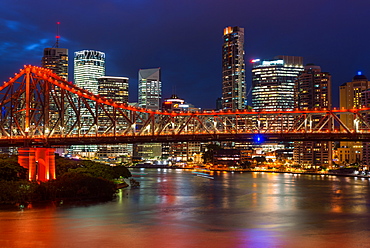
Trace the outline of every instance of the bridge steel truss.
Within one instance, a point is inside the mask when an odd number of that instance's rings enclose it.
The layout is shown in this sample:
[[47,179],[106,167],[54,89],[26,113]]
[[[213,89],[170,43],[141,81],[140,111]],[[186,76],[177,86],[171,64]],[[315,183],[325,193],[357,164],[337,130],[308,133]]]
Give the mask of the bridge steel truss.
[[[370,108],[356,109],[338,109],[330,110],[322,109],[303,111],[299,110],[285,111],[263,111],[257,112],[252,110],[180,112],[154,111],[137,107],[124,103],[118,103],[82,89],[54,74],[50,70],[34,66],[26,66],[17,73],[0,87],[0,105],[1,109],[0,122],[0,146],[46,147],[62,145],[83,144],[104,144],[148,142],[205,141],[219,140],[252,141],[258,136],[265,141],[333,141],[337,140],[348,141],[370,141],[370,124],[368,116]],[[351,116],[353,122],[347,126],[338,117],[343,114]]]

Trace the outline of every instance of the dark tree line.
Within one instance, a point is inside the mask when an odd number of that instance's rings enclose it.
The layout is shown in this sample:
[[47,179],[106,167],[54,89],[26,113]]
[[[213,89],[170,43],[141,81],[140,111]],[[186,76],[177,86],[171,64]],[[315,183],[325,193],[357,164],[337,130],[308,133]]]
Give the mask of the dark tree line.
[[112,179],[123,177],[124,178],[132,177],[130,172],[125,166],[111,166],[91,161],[81,160],[72,160],[56,156],[56,167],[57,179],[46,182],[29,182],[27,179],[28,170],[22,167],[18,164],[16,156],[0,155],[0,204],[21,204],[33,201],[54,200],[85,200],[89,199],[100,200],[109,200],[114,197],[116,190],[116,185]]

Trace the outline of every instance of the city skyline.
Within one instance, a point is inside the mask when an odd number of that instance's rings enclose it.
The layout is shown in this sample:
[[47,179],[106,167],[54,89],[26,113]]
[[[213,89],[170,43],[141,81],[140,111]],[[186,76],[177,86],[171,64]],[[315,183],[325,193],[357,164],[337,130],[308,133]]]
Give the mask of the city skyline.
[[[214,108],[216,99],[222,95],[222,74],[221,53],[223,29],[228,26],[239,26],[245,28],[246,77],[247,93],[251,85],[251,65],[248,61],[255,58],[267,59],[277,55],[302,56],[305,64],[312,63],[319,65],[333,75],[333,106],[339,106],[339,85],[349,81],[360,70],[365,76],[370,74],[370,66],[367,60],[366,33],[361,31],[366,29],[365,15],[370,3],[363,1],[358,1],[349,5],[344,1],[327,2],[323,3],[318,1],[300,3],[288,0],[283,4],[272,1],[266,1],[257,3],[249,1],[237,1],[216,3],[206,0],[201,3],[184,3],[178,4],[159,1],[155,3],[142,0],[129,3],[122,3],[115,1],[80,3],[69,1],[57,2],[39,1],[31,6],[22,0],[16,2],[5,0],[0,5],[2,30],[0,34],[3,42],[0,47],[1,58],[0,79],[5,81],[26,64],[41,65],[42,50],[55,44],[56,22],[61,21],[59,47],[69,49],[71,58],[74,51],[89,49],[104,51],[107,55],[107,75],[129,77],[130,81],[130,101],[137,99],[137,71],[141,69],[162,67],[163,97],[168,97],[174,93],[197,107]],[[93,13],[103,18],[81,18],[80,12]]]

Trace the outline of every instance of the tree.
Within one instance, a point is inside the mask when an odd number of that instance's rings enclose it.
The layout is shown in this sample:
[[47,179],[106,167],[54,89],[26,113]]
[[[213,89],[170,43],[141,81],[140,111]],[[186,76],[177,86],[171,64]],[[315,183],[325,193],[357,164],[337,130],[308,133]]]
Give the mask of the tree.
[[16,159],[18,159],[14,156],[10,156],[6,155],[7,156],[2,155],[0,158],[0,180],[12,181],[16,181],[22,179],[26,179],[27,177],[27,172],[28,170],[19,165],[19,164]]
[[113,168],[112,166],[114,173],[115,173],[114,178],[120,178],[118,177],[128,178],[132,176],[131,172],[124,166],[114,166]]
[[45,185],[52,199],[76,199],[80,200],[87,199],[101,199],[108,200],[112,199],[116,191],[116,185],[111,181],[101,178],[94,177],[90,175],[81,173],[69,172],[54,180],[47,182]]
[[265,156],[257,156],[259,157],[254,157],[255,161],[256,159],[257,165],[258,166],[260,164],[265,163],[267,161]]
[[213,163],[214,155],[215,151],[217,151],[221,149],[221,147],[219,145],[215,144],[208,144],[206,147],[206,151],[203,153],[202,158],[205,164],[206,163]]

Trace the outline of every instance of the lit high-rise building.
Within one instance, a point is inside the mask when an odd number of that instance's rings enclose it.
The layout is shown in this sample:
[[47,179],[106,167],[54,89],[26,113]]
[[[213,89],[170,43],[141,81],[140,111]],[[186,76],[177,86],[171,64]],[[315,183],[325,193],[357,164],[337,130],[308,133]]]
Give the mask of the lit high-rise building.
[[[362,104],[362,93],[366,90],[370,88],[370,81],[368,81],[367,77],[358,72],[351,82],[344,83],[340,87],[340,94],[339,98],[340,108],[348,109],[357,108],[361,108]],[[362,151],[363,147],[361,142],[340,142],[340,146],[337,150],[339,162],[342,164],[347,164],[358,163],[362,161]],[[355,122],[352,114],[341,114],[340,117],[341,121],[350,129],[357,129],[356,122]]]
[[[253,60],[252,79],[252,108],[257,111],[263,110],[267,111],[290,110],[294,110],[294,99],[295,83],[300,72],[304,70],[303,65],[303,58],[295,56],[277,56],[272,60]],[[268,125],[270,129],[277,130],[275,131],[281,130],[281,126],[289,127],[293,125],[294,121],[294,117],[292,116],[287,118],[279,117],[274,118],[268,115],[264,115],[259,118],[259,122],[263,125]],[[293,159],[293,142],[283,142],[285,148],[280,152],[288,161]]]
[[[363,170],[369,170],[370,164],[370,142],[363,142],[362,145],[363,146],[362,151],[362,161]],[[363,106],[369,108],[370,106],[370,89],[368,89],[364,91],[363,90],[361,98],[361,102]],[[370,115],[368,114],[367,113],[364,117],[364,119],[368,122],[366,123],[370,123]]]
[[244,50],[244,28],[238,27],[227,27],[224,29],[223,42],[224,40],[222,51],[222,109],[230,109],[234,110],[239,109],[244,109],[246,106],[246,90],[245,73]]
[[252,72],[252,105],[253,109],[258,110],[274,111],[275,110],[294,110],[294,96],[295,82],[300,72],[303,71],[303,58],[295,56],[278,56],[273,60],[266,60],[262,61],[258,60],[254,60]]
[[[98,78],[98,94],[103,97],[110,99],[118,103],[128,103],[129,97],[129,78],[124,77],[103,76]],[[116,158],[122,156],[129,158],[132,156],[133,148],[133,144],[125,144],[113,145],[108,144],[104,145],[98,145],[97,157],[102,158]],[[107,123],[110,123],[110,119],[107,115],[106,117],[103,116],[99,118],[103,121],[98,127],[104,130],[109,127],[104,126],[104,119],[108,120]],[[114,111],[113,107],[106,106],[106,111],[109,113],[113,113]]]
[[[345,83],[340,86],[340,98],[339,96],[340,104],[340,108],[348,109],[357,108],[361,108],[362,105],[361,100],[362,92],[370,88],[370,82],[365,75],[358,73],[358,75],[354,76],[352,81]],[[346,124],[348,128],[353,129],[355,128],[354,124],[353,115],[351,114],[341,114],[340,119]]]
[[[160,68],[154,68],[150,69],[139,69],[138,95],[138,99],[139,107],[145,108],[153,110],[159,110],[161,107],[161,99],[162,89],[161,76],[161,72]],[[162,145],[159,143],[145,143],[143,144],[135,144],[133,149],[134,157],[139,157],[145,160],[154,158],[159,159],[162,154]]]
[[98,94],[98,78],[105,75],[105,53],[99,51],[91,50],[81,50],[83,51],[78,51],[74,53],[74,82],[78,87],[86,89],[94,94]]
[[[91,50],[82,50],[74,53],[74,81],[75,85],[97,95],[99,87],[98,78],[99,78],[105,75],[105,53],[99,51]],[[73,153],[76,153],[84,157],[96,157],[97,145],[89,145],[87,146],[73,146],[72,149]],[[90,123],[91,126],[95,121],[88,109],[84,107],[80,109],[80,120],[85,123]],[[93,103],[90,99],[86,101],[93,107]],[[73,101],[78,101],[77,96]]]
[[139,107],[155,110],[159,110],[161,106],[161,96],[162,92],[161,73],[160,68],[155,68],[151,69],[139,69],[139,77],[138,88],[139,86],[138,99]]
[[[310,64],[304,67],[304,71],[301,72],[297,79],[295,86],[296,87],[295,94],[295,108],[302,110],[309,110],[317,108],[320,109],[331,109],[332,105],[331,82],[331,75],[326,72],[322,72],[320,66]],[[306,167],[331,166],[332,162],[332,154],[333,142],[319,142],[305,141],[303,142],[294,142],[294,163]],[[321,116],[312,116],[312,122],[309,124],[314,127],[319,123]],[[326,124],[330,126],[330,123]]]
[[128,103],[129,97],[129,78],[125,77],[120,77],[104,76],[98,78],[98,91],[99,95],[108,99],[111,99],[118,103]]
[[[57,38],[56,47],[49,48],[45,48],[43,52],[43,56],[41,62],[43,68],[49,69],[54,73],[63,79],[67,81],[69,80],[68,75],[68,49],[64,48],[58,48],[59,42],[59,35]],[[58,109],[56,105],[53,100],[53,96],[50,96],[49,113],[49,118],[54,122],[58,120],[59,116]],[[60,97],[60,88],[55,87],[50,90]],[[60,154],[66,153],[64,148],[57,148],[56,152]]]
[[51,70],[56,74],[67,81],[68,81],[68,49],[64,48],[45,48],[44,51],[42,59],[42,67],[46,68]]

